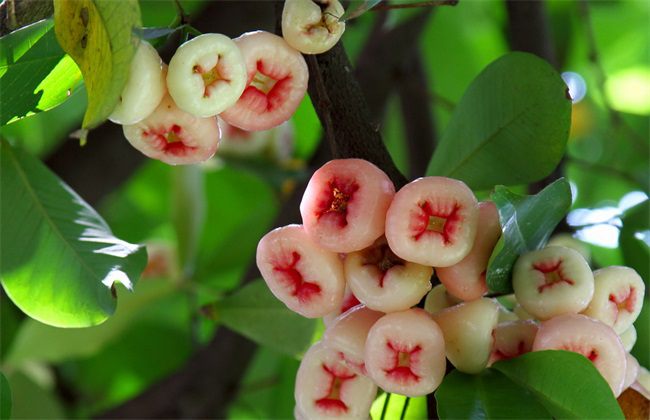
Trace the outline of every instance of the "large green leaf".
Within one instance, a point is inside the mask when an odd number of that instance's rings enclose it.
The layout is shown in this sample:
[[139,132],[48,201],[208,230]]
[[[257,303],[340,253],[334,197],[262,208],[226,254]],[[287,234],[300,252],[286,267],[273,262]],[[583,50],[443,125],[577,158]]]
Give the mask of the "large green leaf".
[[[621,219],[623,225],[620,230],[619,243],[625,263],[628,266],[635,269],[643,278],[647,285],[650,284],[650,243],[650,200],[646,200],[641,203],[625,211]],[[650,290],[645,291],[650,295]]]
[[609,385],[591,362],[580,354],[562,350],[545,350],[547,351],[532,352],[507,360],[496,362],[492,367],[519,385],[535,394],[539,402],[544,405],[554,418],[583,418],[624,419],[623,414]]
[[0,125],[4,125],[13,120],[52,108],[64,101],[77,89],[81,82],[81,72],[71,58],[65,54],[57,42],[53,28],[54,22],[50,19],[38,22],[11,33],[0,39]]
[[502,236],[497,243],[488,265],[486,281],[490,290],[501,293],[512,293],[511,277],[512,267],[521,254],[541,248],[546,242],[555,227],[566,215],[571,205],[571,192],[569,184],[563,177],[548,186],[536,195],[528,196],[521,196],[513,193],[503,186],[497,186],[491,197],[497,207],[503,232]]
[[81,327],[99,324],[113,314],[116,304],[112,289],[117,280],[130,290],[144,269],[146,262],[146,252],[143,246],[130,244],[115,237],[105,222],[90,206],[38,160],[17,149],[13,149],[6,141],[2,140],[0,159],[1,242],[0,263],[3,287],[11,299],[28,315],[44,323],[62,327]]
[[142,25],[139,6],[137,0],[54,0],[54,15],[56,36],[61,46],[71,56],[81,69],[88,94],[88,105],[83,123],[83,128],[92,128],[105,120],[115,108],[127,80],[132,59],[139,42],[139,34]]
[[258,279],[239,290],[231,296],[216,304],[216,318],[233,330],[261,344],[290,355],[298,355],[306,351],[309,346],[316,327],[316,320],[303,317],[290,310],[270,292],[269,288],[262,279]]
[[445,377],[435,394],[440,419],[536,419],[551,418],[550,414],[536,399],[533,393],[519,386],[499,372],[492,369],[488,369],[476,375],[470,375],[454,370]]
[[498,184],[513,185],[528,183],[544,178],[557,166],[564,152],[569,132],[571,109],[571,101],[567,94],[567,88],[560,76],[547,62],[531,54],[516,52],[505,55],[491,64],[472,82],[455,110],[430,163],[427,174],[452,177],[463,181],[476,190],[489,189]]
[[11,419],[12,400],[11,391],[9,384],[4,374],[0,371],[0,420]]
[[150,280],[139,282],[136,294],[119,289],[120,310],[112,317],[102,324],[92,328],[57,328],[28,318],[22,323],[6,359],[7,365],[16,366],[31,362],[37,362],[60,363],[74,359],[90,357],[98,353],[109,344],[117,339],[149,312],[152,307],[173,294],[174,288],[170,281],[156,280]]

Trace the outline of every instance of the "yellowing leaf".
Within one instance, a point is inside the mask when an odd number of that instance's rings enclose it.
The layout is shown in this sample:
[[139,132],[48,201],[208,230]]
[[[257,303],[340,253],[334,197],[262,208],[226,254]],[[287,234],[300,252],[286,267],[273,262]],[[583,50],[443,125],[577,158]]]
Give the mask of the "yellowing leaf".
[[55,16],[55,32],[60,45],[68,53],[81,69],[88,95],[88,105],[83,122],[83,128],[91,128],[104,121],[113,110],[126,83],[132,58],[138,45],[141,28],[141,20],[139,6],[137,0],[54,0]]

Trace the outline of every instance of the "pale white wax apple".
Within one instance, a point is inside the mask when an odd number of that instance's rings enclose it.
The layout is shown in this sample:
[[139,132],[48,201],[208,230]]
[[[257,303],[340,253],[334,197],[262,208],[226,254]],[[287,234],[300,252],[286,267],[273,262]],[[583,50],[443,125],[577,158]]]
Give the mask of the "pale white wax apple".
[[432,316],[442,330],[445,341],[446,356],[449,360],[459,371],[472,374],[480,372],[487,366],[492,351],[494,339],[492,333],[497,325],[499,314],[498,304],[493,300],[486,298],[480,298],[475,300],[461,303],[436,313]]
[[120,96],[119,102],[109,117],[109,120],[122,125],[130,125],[145,119],[156,109],[167,92],[165,80],[165,66],[155,48],[146,41],[141,40],[138,48],[132,60],[127,82]]
[[430,394],[438,387],[444,376],[446,368],[444,339],[441,330],[431,316],[425,310],[414,308],[406,311],[387,314],[376,322],[370,330],[366,341],[365,356],[366,369],[369,375],[376,384],[386,391],[412,397]]
[[620,333],[629,328],[638,317],[642,309],[645,290],[645,285],[642,279],[632,268],[617,266],[611,266],[594,271],[595,290],[593,298],[583,313],[588,316],[598,319],[613,327],[616,332]]
[[345,286],[342,263],[338,254],[325,250],[311,241],[301,225],[291,225],[275,229],[264,236],[258,244],[256,259],[258,268],[272,293],[290,309],[308,318],[316,318],[324,316],[338,307],[342,302]]
[[200,117],[214,116],[229,108],[238,101],[246,86],[247,76],[245,65],[238,47],[232,40],[225,35],[211,33],[201,35],[186,42],[179,47],[170,61],[167,77],[167,85],[170,93],[179,107],[187,112]]
[[467,256],[473,245],[477,230],[479,214],[477,201],[472,191],[461,181],[444,177],[427,177],[418,179],[408,184],[398,191],[386,215],[386,236],[389,244],[394,253],[405,260],[432,267],[447,267],[457,263]]
[[386,313],[406,310],[418,304],[422,298],[431,288],[430,279],[433,273],[433,268],[406,261],[396,256],[390,249],[384,236],[382,236],[369,247],[363,250],[347,254],[344,264],[344,271],[347,283],[360,302],[372,309]]
[[345,30],[345,22],[339,20],[345,10],[338,0],[286,0],[283,10],[282,19],[282,33],[284,38],[292,47],[305,54],[318,54],[328,51],[337,43]]
[[601,321],[579,314],[568,314],[559,316],[543,322],[535,338],[532,351],[549,350],[566,350],[581,354],[593,362],[595,366],[610,386],[615,396],[618,397],[622,391],[627,367],[626,354],[620,339],[613,329]]
[[216,117],[200,118],[190,114],[178,108],[171,97],[167,95],[147,118],[134,124],[123,126],[123,131],[126,138],[135,148],[150,158],[157,159],[171,165],[188,164],[193,164],[205,161],[214,155],[218,147],[220,136],[220,129]]
[[313,344],[304,356],[297,373],[294,396],[298,413],[309,419],[341,418],[348,419],[367,419],[377,392],[377,386],[368,378],[355,372],[339,360],[337,353],[324,347],[321,341]]
[[564,247],[548,247],[542,249],[526,253],[519,257],[513,268],[513,288],[518,302],[526,312],[541,320],[549,319],[555,316],[571,313],[579,313],[585,309],[594,295],[594,278],[589,266],[580,253],[570,248]]

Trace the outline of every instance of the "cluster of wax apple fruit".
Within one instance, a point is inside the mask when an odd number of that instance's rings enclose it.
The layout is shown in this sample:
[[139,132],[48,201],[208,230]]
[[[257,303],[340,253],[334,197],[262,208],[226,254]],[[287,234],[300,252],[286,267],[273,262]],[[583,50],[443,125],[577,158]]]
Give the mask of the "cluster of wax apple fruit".
[[[447,358],[460,372],[477,373],[495,361],[533,351],[557,348],[581,353],[592,361],[617,395],[634,380],[639,366],[630,354],[634,331],[632,324],[641,309],[644,284],[633,269],[613,266],[593,272],[579,252],[565,246],[553,246],[521,255],[514,268],[513,283],[517,308],[512,313],[494,299],[483,297],[487,291],[485,272],[491,254],[502,232],[495,204],[477,201],[472,191],[461,181],[443,177],[419,178],[396,192],[388,176],[373,164],[359,159],[332,160],[314,173],[306,189],[300,207],[303,224],[276,228],[261,239],[257,251],[257,266],[273,294],[294,311],[308,318],[323,317],[327,327],[321,341],[313,345],[303,358],[295,383],[296,417],[306,418],[338,416],[366,418],[379,386],[386,391],[408,396],[421,396],[433,392],[444,378]],[[442,284],[431,289],[431,277],[435,271]],[[425,309],[414,308],[426,294]]]
[[221,132],[217,115],[228,124],[247,131],[268,130],[281,124],[291,117],[304,97],[308,82],[308,69],[301,53],[314,54],[327,51],[338,41],[346,25],[337,18],[343,14],[343,9],[338,0],[286,0],[283,11],[282,22],[283,38],[264,31],[248,32],[233,40],[222,34],[203,34],[184,43],[177,50],[167,66],[149,43],[141,41],[133,59],[127,83],[119,102],[109,119],[124,126],[124,135],[133,146],[144,154],[169,164],[190,164],[205,161],[214,155],[219,144]]

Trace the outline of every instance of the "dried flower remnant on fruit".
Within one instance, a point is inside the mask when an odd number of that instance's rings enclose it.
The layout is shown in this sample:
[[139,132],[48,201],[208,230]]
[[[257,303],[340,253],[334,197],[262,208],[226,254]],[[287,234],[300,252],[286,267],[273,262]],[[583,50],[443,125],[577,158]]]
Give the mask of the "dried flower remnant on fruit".
[[338,42],[345,29],[345,23],[339,19],[345,11],[338,0],[286,0],[282,16],[282,31],[284,39],[294,48],[305,54],[318,54],[328,51]]

